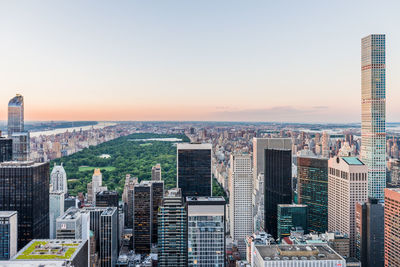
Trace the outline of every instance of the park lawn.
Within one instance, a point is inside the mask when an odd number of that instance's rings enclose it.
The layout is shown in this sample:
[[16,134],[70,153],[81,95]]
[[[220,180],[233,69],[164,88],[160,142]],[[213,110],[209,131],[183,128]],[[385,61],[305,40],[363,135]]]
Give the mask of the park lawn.
[[116,168],[112,166],[100,167],[84,166],[80,166],[79,168],[79,172],[89,171],[93,171],[96,168],[100,168],[101,171],[114,171]]

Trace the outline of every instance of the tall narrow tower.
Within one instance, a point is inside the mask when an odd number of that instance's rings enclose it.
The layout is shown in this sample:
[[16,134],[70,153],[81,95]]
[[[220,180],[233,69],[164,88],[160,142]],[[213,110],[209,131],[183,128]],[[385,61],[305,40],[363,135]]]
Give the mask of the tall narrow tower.
[[384,199],[384,189],[386,185],[386,164],[385,159],[386,155],[385,106],[386,99],[385,66],[385,34],[372,34],[362,39],[361,68],[362,80],[361,84],[362,90],[362,116],[361,131],[362,135],[361,154],[362,161],[368,166],[368,194],[369,198]]
[[17,94],[17,95],[10,100],[8,104],[8,130],[7,128],[9,138],[11,138],[13,134],[13,133],[17,133],[24,132],[24,100],[22,95]]

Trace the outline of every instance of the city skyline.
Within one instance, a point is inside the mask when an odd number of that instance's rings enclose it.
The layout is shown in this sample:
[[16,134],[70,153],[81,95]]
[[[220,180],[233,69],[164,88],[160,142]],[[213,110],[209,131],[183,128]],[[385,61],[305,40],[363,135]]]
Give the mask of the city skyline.
[[[7,118],[6,101],[20,92],[25,98],[26,120],[157,120],[323,122],[359,122],[361,117],[360,90],[360,39],[372,33],[382,33],[387,35],[387,121],[398,121],[400,110],[395,104],[400,94],[396,89],[400,84],[395,75],[400,68],[400,53],[393,48],[400,46],[400,37],[396,30],[399,21],[395,11],[400,7],[396,1],[386,1],[378,7],[371,1],[336,2],[332,4],[310,2],[272,3],[256,2],[252,5],[233,1],[225,2],[184,3],[173,1],[153,3],[139,2],[123,2],[118,5],[102,2],[69,3],[33,2],[26,1],[24,6],[8,0],[0,4],[0,16],[7,27],[0,27],[0,31],[5,41],[0,44],[0,71],[4,74],[0,79],[0,98],[4,101],[0,105],[0,121]],[[370,10],[376,10],[374,20],[370,20]]]

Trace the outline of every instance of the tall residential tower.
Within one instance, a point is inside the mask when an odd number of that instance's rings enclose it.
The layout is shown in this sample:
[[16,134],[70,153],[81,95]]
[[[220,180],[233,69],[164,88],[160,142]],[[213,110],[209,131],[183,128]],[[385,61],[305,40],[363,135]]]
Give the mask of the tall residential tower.
[[362,136],[361,151],[361,156],[362,160],[368,167],[368,194],[370,198],[384,199],[384,189],[386,185],[386,165],[385,161],[386,153],[385,108],[386,97],[385,56],[385,34],[372,34],[362,39],[361,64],[361,73],[362,80],[361,84],[362,90],[362,113],[361,132]]

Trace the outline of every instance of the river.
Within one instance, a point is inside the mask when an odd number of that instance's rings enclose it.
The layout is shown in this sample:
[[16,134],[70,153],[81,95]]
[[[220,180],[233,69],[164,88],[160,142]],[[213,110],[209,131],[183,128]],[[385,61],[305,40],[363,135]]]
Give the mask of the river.
[[75,131],[79,131],[82,129],[83,131],[92,129],[92,127],[95,129],[100,129],[109,126],[117,125],[113,122],[98,122],[98,123],[94,125],[90,125],[77,127],[59,128],[52,130],[40,131],[34,132],[30,132],[30,136],[33,137],[37,137],[41,135],[52,135],[57,134],[64,133],[68,131],[71,132],[75,130]]

